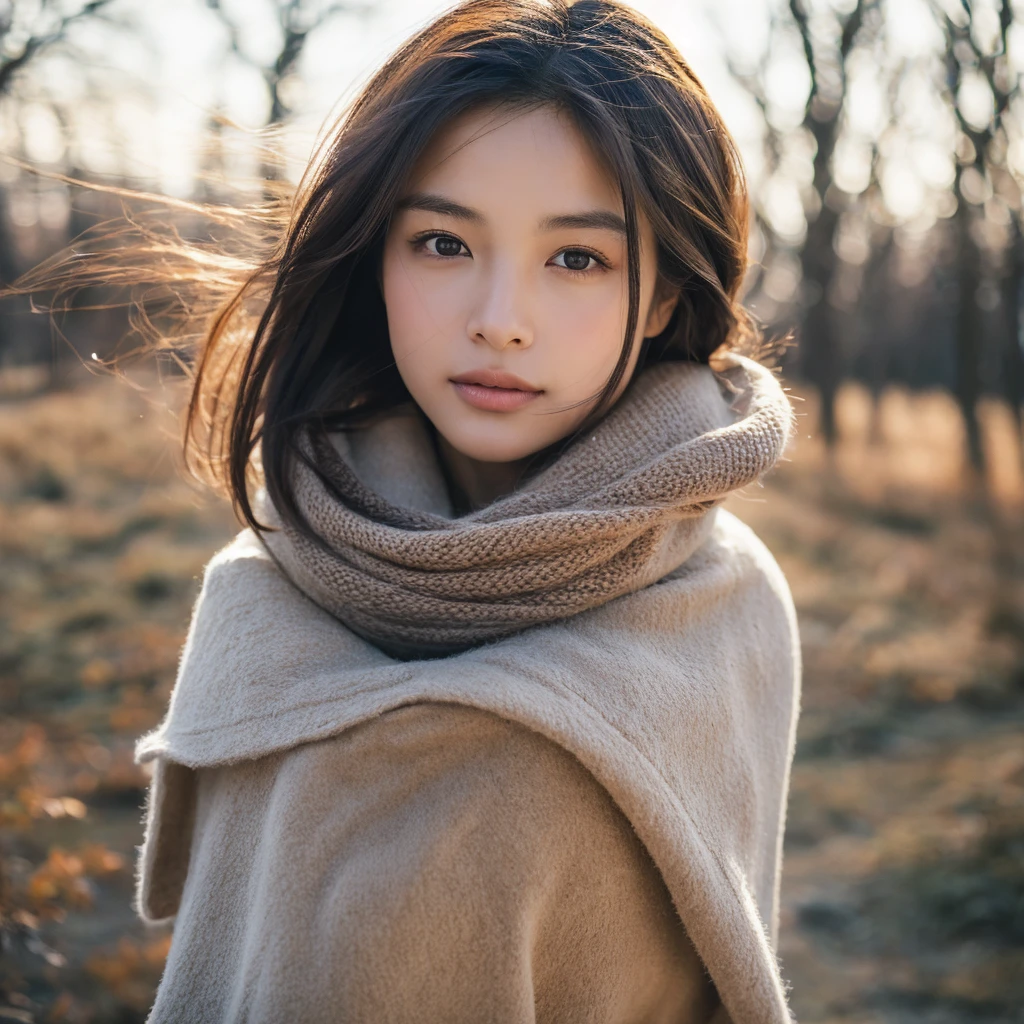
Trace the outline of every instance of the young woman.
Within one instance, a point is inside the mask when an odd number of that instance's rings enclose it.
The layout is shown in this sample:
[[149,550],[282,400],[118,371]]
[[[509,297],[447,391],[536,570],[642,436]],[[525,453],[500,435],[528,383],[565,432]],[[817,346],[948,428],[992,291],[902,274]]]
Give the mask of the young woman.
[[172,947],[149,1021],[162,1022],[502,1022],[782,1024],[790,1019],[774,949],[783,822],[799,695],[799,649],[793,607],[780,569],[749,530],[716,505],[730,492],[756,481],[781,455],[790,427],[790,405],[773,375],[751,358],[757,337],[737,299],[746,263],[748,205],[736,150],[708,97],[670,41],[634,11],[610,0],[467,0],[415,36],[383,66],[330,135],[297,195],[278,247],[246,276],[208,327],[191,403],[189,451],[222,479],[247,528],[209,563],[166,719],[136,751],[154,769],[138,876],[138,910],[146,921],[176,919]]

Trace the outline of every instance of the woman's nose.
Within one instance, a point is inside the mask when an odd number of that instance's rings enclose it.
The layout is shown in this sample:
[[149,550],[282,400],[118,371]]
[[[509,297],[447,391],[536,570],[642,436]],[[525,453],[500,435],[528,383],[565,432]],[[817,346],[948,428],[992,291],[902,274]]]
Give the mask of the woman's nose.
[[530,346],[533,340],[533,330],[528,312],[528,301],[527,286],[512,267],[496,268],[480,282],[481,290],[467,324],[467,333],[472,341],[485,343],[499,351],[511,346],[524,349]]

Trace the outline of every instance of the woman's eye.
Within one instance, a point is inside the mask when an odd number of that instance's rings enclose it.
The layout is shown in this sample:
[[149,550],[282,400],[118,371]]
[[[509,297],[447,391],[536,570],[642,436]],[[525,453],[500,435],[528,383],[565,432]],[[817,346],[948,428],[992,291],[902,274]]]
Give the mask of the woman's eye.
[[464,246],[462,242],[453,236],[435,235],[422,240],[429,253],[444,257],[453,257],[461,255]]
[[569,270],[579,272],[591,269],[591,261],[598,262],[592,254],[583,250],[576,250],[570,249],[558,254],[555,258],[556,261],[563,260],[558,265],[562,266]]

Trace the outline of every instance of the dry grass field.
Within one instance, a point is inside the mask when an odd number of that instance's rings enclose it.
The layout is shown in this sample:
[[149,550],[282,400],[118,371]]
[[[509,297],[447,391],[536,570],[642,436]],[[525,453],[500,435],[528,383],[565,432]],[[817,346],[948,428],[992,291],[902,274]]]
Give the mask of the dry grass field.
[[[840,397],[843,442],[830,458],[815,439],[813,401],[801,402],[801,430],[787,461],[760,487],[730,500],[730,507],[759,530],[788,575],[800,614],[806,666],[804,701],[786,839],[781,954],[797,1017],[806,1024],[1024,1022],[1024,488],[1009,412],[995,404],[982,410],[993,456],[989,480],[964,489],[959,420],[945,397],[887,393],[874,413],[866,393],[849,386]],[[167,930],[145,930],[129,905],[146,776],[132,762],[133,741],[162,717],[203,563],[236,529],[229,511],[187,484],[178,471],[175,419],[161,409],[168,396],[152,381],[145,392],[108,379],[86,378],[72,390],[27,398],[12,381],[0,382],[0,752],[0,1022],[143,1022],[171,939]]]

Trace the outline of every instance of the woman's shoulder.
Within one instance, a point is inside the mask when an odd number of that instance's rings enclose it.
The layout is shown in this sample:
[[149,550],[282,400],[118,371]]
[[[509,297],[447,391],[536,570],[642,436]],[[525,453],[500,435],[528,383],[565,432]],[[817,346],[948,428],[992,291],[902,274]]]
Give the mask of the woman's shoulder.
[[720,507],[714,511],[715,520],[705,543],[685,562],[661,579],[662,583],[699,581],[708,586],[724,584],[734,593],[753,587],[774,595],[775,599],[791,611],[793,603],[790,589],[784,573],[771,551],[751,527],[730,511]]
[[712,539],[722,557],[730,558],[746,573],[762,577],[768,585],[791,604],[791,592],[783,571],[769,548],[751,527],[737,516],[726,509],[719,509]]
[[203,577],[203,590],[207,589],[210,584],[231,576],[233,571],[242,570],[259,572],[264,569],[270,575],[281,575],[272,558],[254,530],[245,527],[228,542],[214,553],[205,565]]
[[255,604],[271,600],[274,604],[285,603],[289,589],[286,579],[254,531],[246,527],[212,555],[204,567],[200,590],[193,611],[193,623],[204,614],[207,605],[216,604],[219,614],[229,614]]

